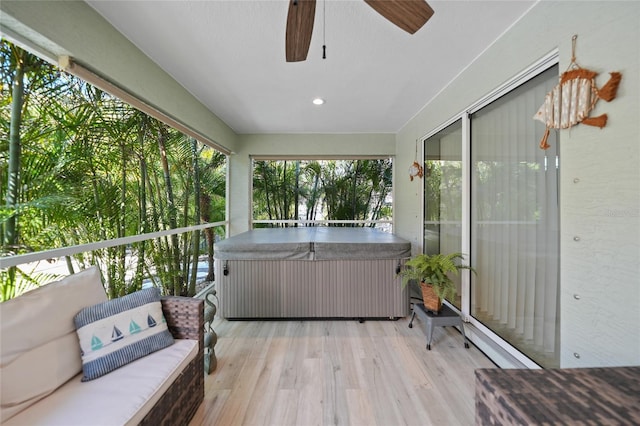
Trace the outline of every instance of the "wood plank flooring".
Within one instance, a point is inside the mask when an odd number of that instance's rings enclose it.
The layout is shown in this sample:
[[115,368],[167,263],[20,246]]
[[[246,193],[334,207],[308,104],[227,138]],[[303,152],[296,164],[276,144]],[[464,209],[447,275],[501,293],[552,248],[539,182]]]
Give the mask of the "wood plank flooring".
[[219,338],[216,348],[218,359],[217,370],[205,378],[205,398],[190,425],[294,425],[298,426],[325,425],[472,425],[474,421],[474,369],[496,367],[476,348],[464,349],[461,333],[450,327],[436,327],[431,351],[426,351],[426,339],[419,320],[415,319],[413,329],[408,328],[409,318],[396,321],[317,320],[303,321],[230,321],[215,319],[214,326]]

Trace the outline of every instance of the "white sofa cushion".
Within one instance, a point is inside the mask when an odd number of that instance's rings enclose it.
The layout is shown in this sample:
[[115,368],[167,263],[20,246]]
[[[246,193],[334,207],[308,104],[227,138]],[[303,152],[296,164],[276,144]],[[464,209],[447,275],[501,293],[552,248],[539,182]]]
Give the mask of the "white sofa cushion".
[[81,371],[81,363],[80,350],[73,318],[83,307],[106,301],[107,297],[101,279],[100,272],[97,267],[92,267],[63,279],[40,287],[0,304],[0,398],[0,423],[5,421],[52,392]]
[[129,294],[125,296],[83,308],[74,318],[82,354],[83,381],[93,380],[139,358],[175,343],[173,337],[169,331],[164,317],[158,288],[152,287]]
[[44,425],[69,426],[95,426],[134,425],[139,423],[189,363],[198,354],[198,342],[194,340],[177,340],[171,346],[139,359],[97,379],[86,382],[81,381],[81,373],[47,397],[10,419],[4,426]]

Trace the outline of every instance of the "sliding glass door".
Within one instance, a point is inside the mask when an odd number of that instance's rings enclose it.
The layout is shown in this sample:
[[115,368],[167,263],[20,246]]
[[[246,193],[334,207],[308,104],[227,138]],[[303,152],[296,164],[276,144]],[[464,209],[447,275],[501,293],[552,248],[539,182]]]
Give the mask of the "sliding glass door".
[[[470,262],[478,274],[471,276],[470,287],[461,288],[457,299],[451,302],[534,362],[546,368],[559,366],[559,228],[558,191],[559,159],[555,132],[551,132],[548,150],[539,149],[538,143],[544,132],[544,125],[532,119],[548,92],[558,83],[558,69],[556,65],[483,105],[425,140],[424,147],[425,170],[424,253],[449,253],[467,247],[470,252]],[[470,172],[469,187],[462,182]]]
[[551,137],[549,150],[541,150],[537,143],[544,133],[544,126],[531,119],[557,81],[557,68],[553,67],[471,115],[471,205],[472,263],[479,273],[472,280],[472,315],[536,362],[546,367],[557,366],[559,263],[558,161],[555,132]]
[[[426,140],[424,147],[424,209],[425,213],[424,222],[424,253],[431,254],[461,252],[462,206],[462,129],[461,119]],[[460,276],[452,276],[458,290],[455,300],[449,301],[460,309],[461,306],[461,293]]]

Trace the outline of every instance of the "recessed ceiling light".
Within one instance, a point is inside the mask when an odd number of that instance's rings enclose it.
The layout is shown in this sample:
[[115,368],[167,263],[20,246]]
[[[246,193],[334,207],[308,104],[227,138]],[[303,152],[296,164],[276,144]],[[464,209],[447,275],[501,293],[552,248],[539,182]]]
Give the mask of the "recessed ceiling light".
[[316,99],[312,99],[314,100],[312,101],[314,105],[321,105],[325,103],[325,101],[321,98],[314,98]]

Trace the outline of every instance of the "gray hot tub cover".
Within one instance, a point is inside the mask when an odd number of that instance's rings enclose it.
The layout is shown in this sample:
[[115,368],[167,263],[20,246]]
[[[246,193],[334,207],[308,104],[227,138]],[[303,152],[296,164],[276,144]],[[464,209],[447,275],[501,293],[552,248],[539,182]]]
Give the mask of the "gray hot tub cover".
[[256,229],[242,233],[221,241],[215,245],[214,258],[224,260],[328,260],[353,259],[399,259],[411,257],[411,246],[410,242],[394,235],[371,228],[304,227],[302,228],[280,228]]

